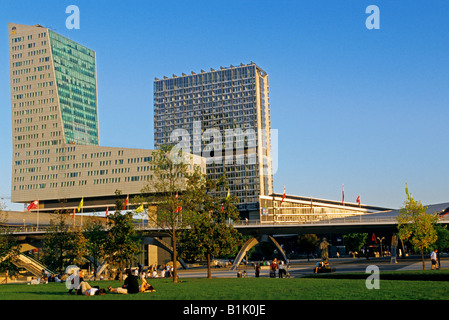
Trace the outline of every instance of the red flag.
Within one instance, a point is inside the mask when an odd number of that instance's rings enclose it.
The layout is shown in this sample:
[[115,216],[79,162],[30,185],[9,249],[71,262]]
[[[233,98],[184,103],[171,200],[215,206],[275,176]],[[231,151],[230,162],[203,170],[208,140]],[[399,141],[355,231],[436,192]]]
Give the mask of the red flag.
[[107,218],[109,212],[109,208],[108,206],[105,214],[105,218]]
[[224,207],[222,203],[221,207],[221,211],[223,214],[224,210]]
[[283,202],[286,196],[286,189],[284,185],[284,191],[280,205],[282,205]]
[[344,204],[344,185],[343,183],[342,190],[342,204]]
[[75,209],[74,207],[72,215],[72,220],[75,216]]
[[377,242],[374,232],[372,235],[372,241],[376,243],[377,243]]
[[38,209],[39,205],[39,201],[37,200],[34,201],[27,206],[27,211],[33,210],[34,209]]
[[360,207],[361,205],[361,201],[360,194],[357,198],[357,200],[356,200]]
[[126,198],[123,210],[126,210],[126,208],[128,204],[129,199],[129,195],[127,195],[127,198]]
[[178,206],[174,213],[178,213],[182,211],[182,207],[180,206]]
[[178,193],[177,191],[175,198],[176,197],[177,200],[178,198]]

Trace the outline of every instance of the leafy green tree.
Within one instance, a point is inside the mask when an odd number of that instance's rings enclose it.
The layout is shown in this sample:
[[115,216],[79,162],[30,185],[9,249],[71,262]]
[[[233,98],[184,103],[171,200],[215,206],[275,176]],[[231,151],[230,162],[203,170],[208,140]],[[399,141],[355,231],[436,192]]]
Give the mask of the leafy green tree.
[[397,218],[398,224],[398,235],[401,239],[409,241],[416,251],[421,252],[423,270],[425,270],[425,263],[424,252],[430,249],[437,240],[437,235],[436,224],[438,220],[437,214],[430,214],[426,213],[428,207],[424,207],[420,201],[416,201],[408,192],[408,188],[406,188],[407,199],[404,204],[404,206],[399,210],[399,214]]
[[188,258],[205,259],[207,260],[208,273],[207,277],[212,279],[211,270],[211,257],[222,256],[237,252],[238,247],[242,244],[243,239],[239,232],[234,228],[232,222],[239,222],[239,213],[233,203],[237,201],[237,198],[228,194],[225,198],[219,197],[220,191],[227,189],[226,178],[223,176],[215,180],[210,179],[197,168],[193,173],[187,175],[187,188],[184,197],[184,206],[185,214],[184,218],[188,221],[189,227],[183,230],[182,239],[183,255]]
[[[107,263],[113,266],[116,266],[119,271],[120,276],[120,280],[123,280],[123,276],[122,272],[125,267],[135,260],[140,251],[140,239],[136,232],[133,222],[133,216],[132,212],[121,213],[121,208],[123,208],[123,202],[119,198],[116,202],[115,212],[108,216],[108,225],[109,229],[105,240],[104,247],[105,259]],[[116,190],[116,195],[120,196],[121,192]]]
[[302,235],[298,235],[298,240],[297,238],[298,245],[300,250],[306,253],[308,261],[310,260],[310,254],[311,254],[316,251],[318,246],[319,246],[320,241],[318,237],[314,234],[300,234]]
[[102,223],[96,220],[91,220],[85,224],[84,229],[84,235],[87,241],[86,246],[88,254],[93,258],[93,262],[95,267],[94,277],[96,281],[96,273],[97,267],[100,261],[104,260],[105,256],[105,243],[106,245],[105,229]]
[[441,267],[440,258],[440,253],[448,248],[449,248],[449,230],[447,229],[447,225],[442,226],[441,224],[438,224],[434,227],[436,227],[437,236],[437,240],[432,247],[432,249],[437,249],[438,251],[437,253],[439,268]]
[[343,234],[343,238],[346,248],[353,253],[353,257],[355,257],[355,252],[359,252],[363,246],[367,243],[368,233],[352,233],[344,235]]
[[45,235],[43,242],[43,259],[45,264],[62,274],[67,266],[72,265],[78,265],[83,263],[84,257],[87,253],[86,246],[87,241],[84,237],[82,230],[78,227],[74,227],[67,223],[67,215],[63,214],[57,213],[55,218],[50,220],[50,226]]
[[0,204],[0,272],[8,271],[9,275],[13,274],[18,270],[13,262],[17,257],[20,253],[20,246],[12,235],[5,223],[8,218],[7,212],[3,210],[4,206],[3,204]]
[[[185,211],[183,207],[183,202],[181,192],[185,188],[186,180],[187,167],[190,160],[189,155],[184,155],[180,152],[176,154],[172,146],[168,145],[161,145],[152,155],[152,159],[149,163],[152,169],[152,175],[147,185],[141,191],[142,196],[150,203],[155,204],[148,209],[148,218],[150,223],[164,231],[170,237],[173,250],[172,256],[173,266],[173,282],[177,282],[178,239],[180,230],[186,225],[186,221],[183,217]],[[174,158],[174,156],[179,156],[179,158]]]

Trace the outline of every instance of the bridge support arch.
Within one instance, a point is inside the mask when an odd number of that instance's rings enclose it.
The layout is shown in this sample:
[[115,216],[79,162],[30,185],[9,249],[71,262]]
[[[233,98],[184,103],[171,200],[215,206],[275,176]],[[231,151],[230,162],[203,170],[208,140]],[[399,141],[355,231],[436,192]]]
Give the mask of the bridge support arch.
[[[143,238],[142,244],[147,245],[153,245],[158,247],[166,251],[172,255],[173,254],[173,250],[172,246],[169,245],[163,241],[157,238],[153,237],[148,237],[148,236]],[[186,264],[182,259],[178,259],[178,260],[183,268],[183,269],[187,269],[187,265]]]
[[248,251],[260,242],[272,242],[276,247],[283,257],[283,258],[287,265],[288,265],[288,260],[284,251],[278,242],[270,235],[260,235],[256,237],[252,237],[248,240],[245,243],[242,247],[234,260],[234,262],[232,266],[231,265],[231,270],[235,270],[238,267]]

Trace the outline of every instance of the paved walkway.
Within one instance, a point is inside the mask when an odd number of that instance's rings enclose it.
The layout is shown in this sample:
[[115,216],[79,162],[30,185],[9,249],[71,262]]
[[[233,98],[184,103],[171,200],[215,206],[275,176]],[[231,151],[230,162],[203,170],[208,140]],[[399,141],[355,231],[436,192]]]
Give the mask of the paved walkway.
[[[364,272],[369,265],[377,265],[381,271],[417,270],[422,270],[422,263],[419,257],[408,257],[405,259],[398,258],[396,263],[391,263],[390,258],[371,258],[368,260],[365,258],[350,258],[330,259],[330,265],[336,268],[336,273],[347,272]],[[310,261],[304,260],[294,260],[290,262],[289,272],[292,277],[300,277],[304,275],[312,274],[315,265],[318,259],[311,259]],[[242,271],[246,271],[248,277],[255,277],[254,267],[250,266],[242,266],[237,270],[232,271],[227,268],[212,268],[212,276],[215,278],[236,278],[238,270]],[[193,268],[185,270],[178,270],[179,278],[203,278],[207,276],[207,268]],[[449,268],[449,257],[443,257],[441,260],[441,268]],[[260,277],[269,277],[269,270],[261,270]],[[425,260],[426,270],[430,270],[431,266],[430,259]]]

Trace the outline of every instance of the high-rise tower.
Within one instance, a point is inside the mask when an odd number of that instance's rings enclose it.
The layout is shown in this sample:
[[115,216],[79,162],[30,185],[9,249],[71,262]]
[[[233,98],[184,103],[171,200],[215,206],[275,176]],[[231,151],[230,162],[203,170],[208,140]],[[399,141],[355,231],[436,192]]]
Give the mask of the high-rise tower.
[[[106,200],[113,197],[117,189],[126,194],[139,194],[141,189],[152,177],[150,165],[152,150],[109,147],[99,146],[96,61],[95,52],[40,25],[32,26],[10,23],[8,27],[9,39],[13,152],[11,194],[11,201],[27,203],[39,199],[42,209],[64,200],[68,206],[84,198],[84,203],[104,201],[105,205],[114,203]],[[194,157],[194,163],[206,168],[199,157]]]
[[231,192],[237,196],[242,204],[258,203],[260,195],[270,195],[273,191],[273,174],[271,149],[270,114],[268,74],[254,63],[207,71],[186,75],[169,77],[154,80],[154,139],[155,145],[178,143],[179,130],[188,133],[190,138],[183,146],[188,148],[191,153],[208,158],[207,173],[211,179],[226,173],[230,186]]

